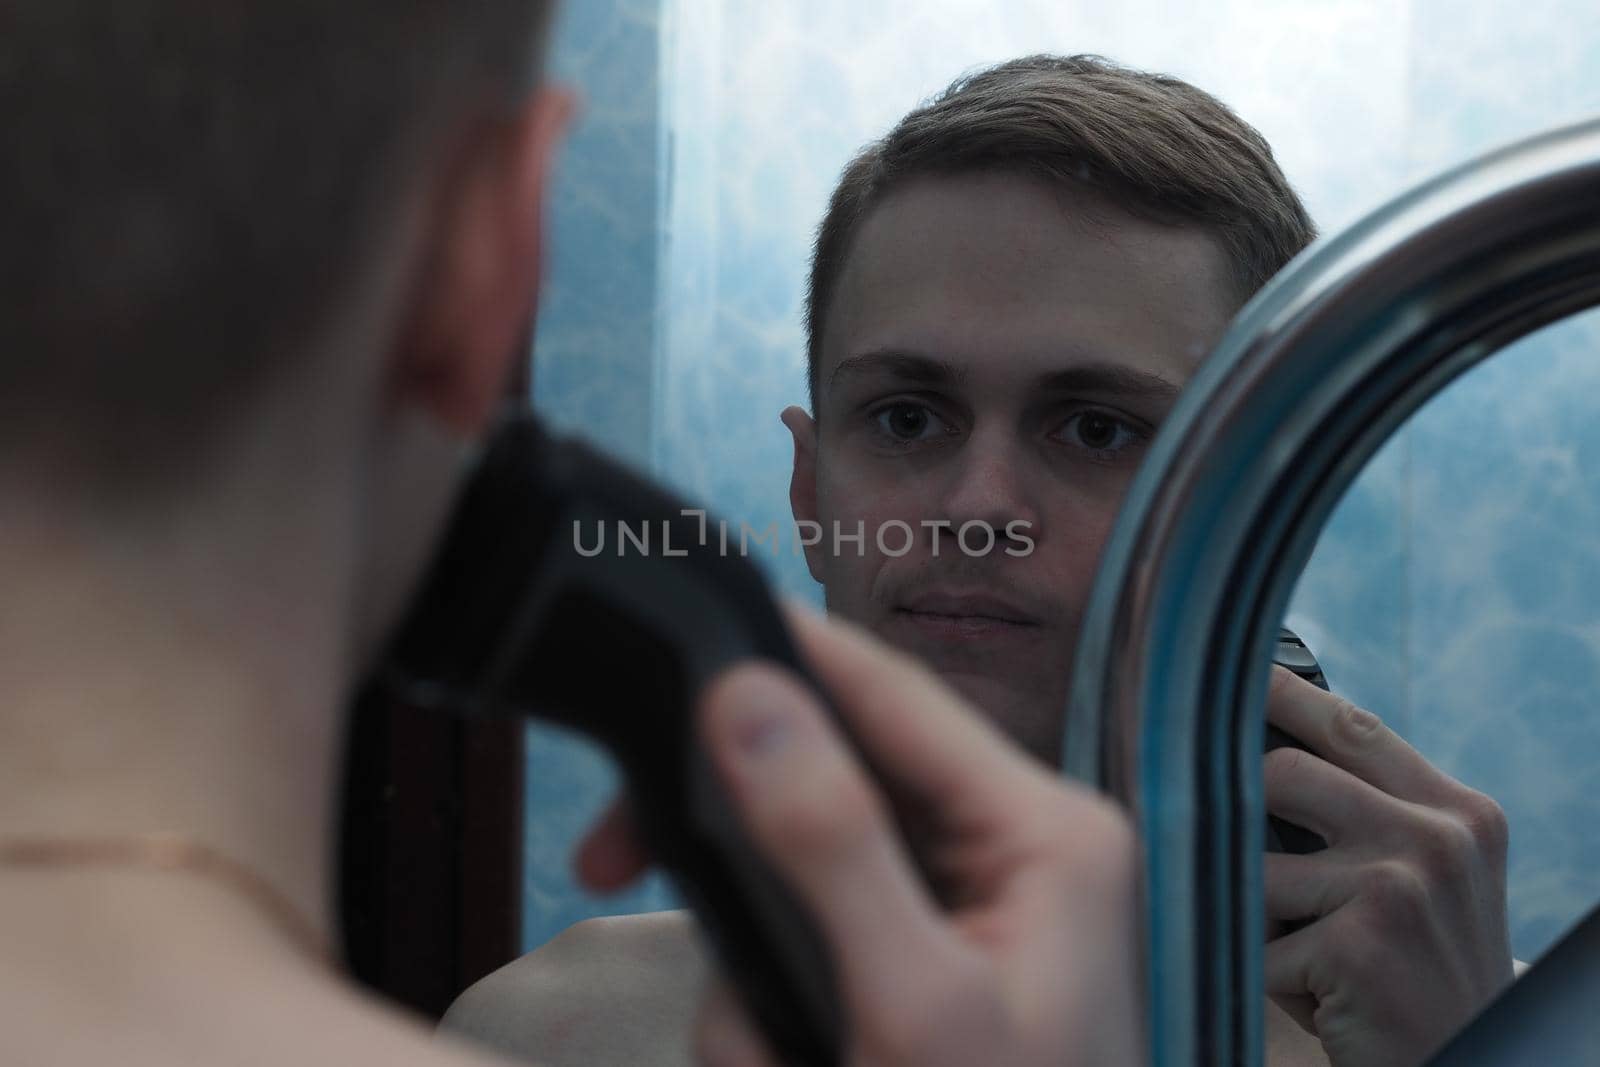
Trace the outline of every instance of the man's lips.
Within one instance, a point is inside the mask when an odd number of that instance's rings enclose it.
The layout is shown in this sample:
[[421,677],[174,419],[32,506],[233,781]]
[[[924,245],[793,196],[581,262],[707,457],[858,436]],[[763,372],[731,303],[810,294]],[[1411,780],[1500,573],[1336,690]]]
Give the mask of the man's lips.
[[979,632],[989,630],[1039,627],[1038,617],[1008,600],[983,593],[956,593],[932,592],[912,596],[896,606],[896,611],[919,625]]

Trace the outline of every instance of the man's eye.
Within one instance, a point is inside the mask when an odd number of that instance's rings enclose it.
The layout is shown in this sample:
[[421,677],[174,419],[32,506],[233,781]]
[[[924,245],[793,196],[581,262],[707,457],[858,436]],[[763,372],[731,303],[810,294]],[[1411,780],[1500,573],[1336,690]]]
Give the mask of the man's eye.
[[1089,409],[1074,413],[1062,424],[1059,434],[1068,443],[1100,456],[1114,456],[1143,441],[1148,436],[1143,430],[1126,419],[1107,411]]
[[909,403],[894,403],[878,409],[871,416],[876,429],[895,442],[911,442],[944,432],[944,422],[925,406]]

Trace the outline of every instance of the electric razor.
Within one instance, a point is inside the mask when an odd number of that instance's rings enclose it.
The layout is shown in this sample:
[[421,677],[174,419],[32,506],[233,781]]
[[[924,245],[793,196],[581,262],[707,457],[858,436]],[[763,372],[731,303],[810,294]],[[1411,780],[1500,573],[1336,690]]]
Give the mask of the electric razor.
[[[1325,691],[1331,690],[1319,663],[1304,642],[1289,629],[1281,626],[1273,661]],[[1318,851],[1326,847],[1326,843],[1318,834],[1273,816],[1269,815],[1266,839],[1268,851],[1302,854]],[[1269,722],[1266,726],[1265,751],[1283,747],[1293,747],[1309,751],[1309,747]]]
[[718,547],[717,521],[580,442],[547,435],[531,412],[511,416],[499,427],[467,482],[440,547],[380,667],[379,680],[415,703],[470,716],[533,717],[570,727],[598,741],[617,762],[625,781],[642,842],[696,913],[727,973],[782,1061],[815,1067],[840,1063],[846,1029],[830,954],[813,918],[749,840],[695,732],[694,705],[712,676],[739,660],[764,659],[797,673],[829,702],[798,656],[784,622],[753,562]]

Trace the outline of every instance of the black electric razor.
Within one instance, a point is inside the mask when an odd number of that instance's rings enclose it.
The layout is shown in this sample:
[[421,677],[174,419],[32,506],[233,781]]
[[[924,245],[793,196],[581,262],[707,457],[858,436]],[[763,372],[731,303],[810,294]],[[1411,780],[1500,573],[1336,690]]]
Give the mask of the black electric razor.
[[634,803],[631,814],[644,844],[696,913],[721,961],[777,1055],[787,1064],[818,1067],[840,1063],[846,1030],[831,957],[811,915],[750,843],[695,733],[696,698],[713,675],[735,661],[757,657],[780,665],[812,681],[758,570],[737,551],[722,551],[716,521],[580,442],[547,435],[533,414],[519,414],[500,425],[468,481],[428,573],[380,666],[379,683],[395,687],[410,701],[470,716],[529,716],[572,727],[602,744],[618,764]]
[[[1330,688],[1318,661],[1301,639],[1287,628],[1281,627],[1273,661],[1327,692]],[[1318,851],[1326,847],[1326,842],[1314,832],[1269,815],[1266,839],[1268,851],[1302,854]],[[1269,722],[1266,726],[1265,751],[1287,746],[1308,750],[1307,746]]]

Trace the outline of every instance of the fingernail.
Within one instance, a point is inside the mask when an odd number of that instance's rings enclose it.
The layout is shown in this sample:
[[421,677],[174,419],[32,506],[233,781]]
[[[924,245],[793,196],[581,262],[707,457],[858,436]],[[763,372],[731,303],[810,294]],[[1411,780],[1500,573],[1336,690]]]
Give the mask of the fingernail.
[[797,728],[798,698],[784,680],[765,671],[751,671],[731,678],[725,697],[730,715],[729,732],[734,749],[742,759],[769,760],[784,753],[793,746]]
[[753,709],[740,712],[734,730],[734,739],[741,754],[750,758],[764,759],[780,754],[788,745],[792,735],[792,723],[788,716],[765,709]]

